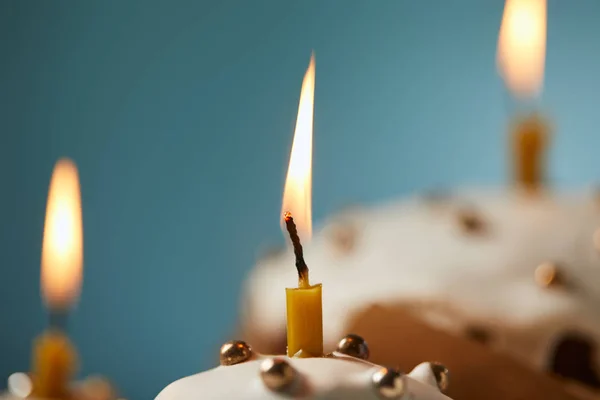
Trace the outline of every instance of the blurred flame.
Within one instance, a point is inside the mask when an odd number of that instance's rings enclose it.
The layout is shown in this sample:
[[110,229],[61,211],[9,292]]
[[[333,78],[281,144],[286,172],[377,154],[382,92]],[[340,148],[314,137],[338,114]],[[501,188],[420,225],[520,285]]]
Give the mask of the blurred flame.
[[543,84],[546,48],[547,22],[547,0],[506,0],[505,7],[499,37],[497,58],[499,70],[509,90],[515,95],[521,97],[534,97],[540,93]]
[[82,240],[83,242],[80,191],[78,173],[76,165],[70,159],[62,159],[57,162],[52,175],[48,196],[42,248],[41,275],[42,296],[50,309],[66,309],[78,298],[81,287],[83,257]]
[[297,227],[300,238],[305,242],[311,239],[312,233],[312,157],[312,140],[314,105],[315,71],[315,58],[313,53],[307,70],[303,80],[293,142],[287,175],[285,183],[281,215],[288,211],[292,214]]

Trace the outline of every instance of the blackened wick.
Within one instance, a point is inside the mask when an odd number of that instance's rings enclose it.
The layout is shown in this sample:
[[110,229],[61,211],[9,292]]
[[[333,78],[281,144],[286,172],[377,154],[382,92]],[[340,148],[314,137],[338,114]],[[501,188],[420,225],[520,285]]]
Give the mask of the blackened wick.
[[284,217],[285,224],[290,237],[292,243],[295,256],[295,263],[298,273],[300,280],[308,280],[308,268],[304,259],[303,253],[303,249],[298,234],[297,229],[292,216],[290,212],[285,212]]

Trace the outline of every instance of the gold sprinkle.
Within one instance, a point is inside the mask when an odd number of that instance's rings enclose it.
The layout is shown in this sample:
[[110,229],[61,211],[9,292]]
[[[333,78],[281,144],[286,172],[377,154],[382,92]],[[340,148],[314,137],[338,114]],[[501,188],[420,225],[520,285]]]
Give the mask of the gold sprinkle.
[[536,283],[542,287],[550,288],[550,287],[559,285],[561,282],[559,270],[556,264],[549,262],[544,262],[537,267],[534,274]]
[[471,234],[478,234],[482,233],[485,229],[485,224],[483,220],[480,215],[475,212],[471,210],[463,210],[458,212],[458,221],[462,230],[466,233]]

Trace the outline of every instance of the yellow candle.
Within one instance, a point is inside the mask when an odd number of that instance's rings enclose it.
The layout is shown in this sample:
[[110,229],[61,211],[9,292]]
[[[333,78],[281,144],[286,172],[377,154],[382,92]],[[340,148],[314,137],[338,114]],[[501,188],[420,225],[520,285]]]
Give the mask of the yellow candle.
[[283,217],[292,242],[295,255],[299,279],[297,288],[286,288],[287,328],[287,355],[291,357],[299,353],[303,357],[319,357],[323,355],[323,334],[322,311],[322,284],[310,286],[308,268],[304,260],[302,247],[292,215],[288,211]]
[[[48,197],[42,249],[41,276],[42,296],[52,317],[66,317],[71,306],[77,300],[81,287],[83,256],[82,243],[83,239],[82,228],[80,190],[77,168],[71,160],[62,159],[56,165],[52,176]],[[34,392],[38,397],[52,399],[68,399],[70,381],[76,369],[77,361],[77,354],[67,335],[61,330],[65,326],[51,326],[50,330],[42,334],[35,342],[33,352],[33,368]]]
[[76,371],[77,361],[77,354],[75,349],[66,335],[60,331],[54,330],[49,330],[37,338],[34,344],[32,376],[33,380],[33,395],[37,398],[66,400],[70,398],[69,383],[73,377]]
[[317,284],[312,286],[286,289],[287,315],[287,355],[291,357],[301,352],[301,356],[306,357],[317,357],[323,355],[323,334],[322,311],[322,284]]
[[[311,286],[309,282],[308,268],[304,260],[302,247],[300,240],[299,229],[304,240],[310,239],[312,231],[311,209],[312,179],[312,136],[314,105],[315,75],[315,59],[313,54],[303,80],[297,118],[289,164],[284,190],[282,207],[284,225],[290,236],[294,250],[299,279],[297,288],[286,289],[287,322],[287,356],[293,356],[299,353],[304,357],[318,357],[323,355],[322,289],[320,284]],[[292,216],[292,212],[298,221],[298,230]]]
[[[542,91],[545,68],[547,25],[547,0],[506,0],[502,21],[499,34],[497,56],[498,68],[510,93],[521,102],[532,105]],[[531,114],[517,121],[513,133],[514,179],[517,184],[529,190],[536,190],[541,186],[544,180],[544,151],[547,143],[548,129],[546,125],[537,114]]]
[[516,122],[513,133],[514,177],[517,184],[529,190],[536,190],[543,184],[545,177],[545,150],[549,138],[548,127],[540,117],[535,113]]

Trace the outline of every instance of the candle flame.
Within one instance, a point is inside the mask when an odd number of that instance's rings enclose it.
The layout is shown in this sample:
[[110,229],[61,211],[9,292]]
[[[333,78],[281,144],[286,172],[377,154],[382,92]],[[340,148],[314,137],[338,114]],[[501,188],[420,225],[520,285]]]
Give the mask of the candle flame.
[[83,254],[83,242],[80,190],[77,166],[69,159],[60,159],[55,166],[51,180],[48,197],[43,238],[41,268],[41,281],[42,295],[49,308],[63,310],[68,308],[78,297],[81,289]]
[[312,160],[312,145],[314,102],[315,74],[315,58],[313,53],[307,70],[303,80],[293,142],[283,196],[282,215],[289,211],[293,216],[301,239],[306,243],[312,236]]
[[543,83],[545,63],[547,26],[547,0],[506,0],[505,7],[499,36],[497,57],[498,67],[506,85],[513,94],[519,97],[529,98],[537,96],[541,90]]

